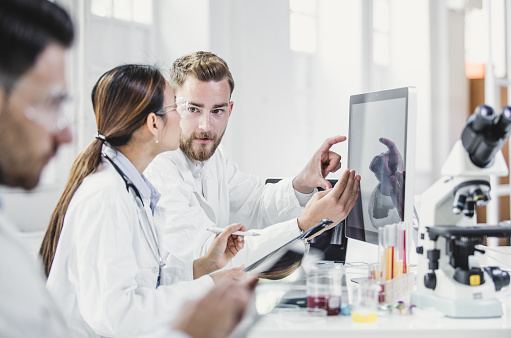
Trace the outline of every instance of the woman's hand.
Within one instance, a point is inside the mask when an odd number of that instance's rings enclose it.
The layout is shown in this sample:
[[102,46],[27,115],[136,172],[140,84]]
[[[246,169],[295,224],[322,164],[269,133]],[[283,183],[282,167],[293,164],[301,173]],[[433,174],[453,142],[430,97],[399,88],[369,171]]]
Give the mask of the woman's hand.
[[234,258],[239,251],[244,247],[244,236],[235,235],[231,234],[237,231],[246,231],[245,227],[239,223],[233,224],[225,228],[225,231],[218,235],[213,242],[211,247],[206,255],[194,261],[193,266],[194,279],[221,269]]

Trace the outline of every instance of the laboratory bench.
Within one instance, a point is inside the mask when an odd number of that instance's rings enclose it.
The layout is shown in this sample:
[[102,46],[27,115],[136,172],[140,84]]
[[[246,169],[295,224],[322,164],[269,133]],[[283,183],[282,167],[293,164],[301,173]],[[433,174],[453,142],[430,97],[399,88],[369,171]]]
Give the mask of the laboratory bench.
[[441,337],[458,338],[482,337],[501,338],[511,338],[511,296],[507,295],[506,299],[502,299],[504,314],[501,318],[477,319],[460,319],[448,318],[433,309],[414,309],[413,313],[401,315],[397,313],[385,316],[379,315],[377,321],[373,323],[354,323],[350,316],[331,316],[305,319],[277,313],[263,316],[260,320],[249,332],[248,338],[291,337],[295,338],[308,337],[318,337],[325,338],[330,337],[345,338],[352,337],[361,338],[370,337],[375,338],[396,337],[403,333],[404,337],[423,338],[437,338]]
[[[499,338],[511,338],[511,284],[497,295],[503,306],[503,316],[498,318],[449,318],[434,309],[413,308],[411,314],[406,310],[400,312],[394,308],[391,313],[379,311],[376,322],[370,323],[355,323],[350,316],[338,315],[334,316],[314,317],[294,315],[292,311],[288,312],[276,311],[260,317],[258,321],[250,330],[246,337],[251,338],[291,337],[295,338],[308,337],[317,337],[326,338],[330,337],[345,338],[353,337],[360,338],[370,337],[379,338],[396,337],[400,334],[415,338],[439,338],[443,337],[456,338],[484,337]],[[290,290],[303,295],[305,291],[305,281],[302,275],[301,280],[295,281],[292,285],[278,284],[259,285],[255,295],[268,294],[268,290],[284,289],[289,294]],[[352,263],[351,267],[346,267],[347,285],[348,289],[353,287],[355,279],[364,274],[364,265],[358,267]],[[411,271],[416,275],[416,267]],[[490,260],[485,263],[493,262]]]

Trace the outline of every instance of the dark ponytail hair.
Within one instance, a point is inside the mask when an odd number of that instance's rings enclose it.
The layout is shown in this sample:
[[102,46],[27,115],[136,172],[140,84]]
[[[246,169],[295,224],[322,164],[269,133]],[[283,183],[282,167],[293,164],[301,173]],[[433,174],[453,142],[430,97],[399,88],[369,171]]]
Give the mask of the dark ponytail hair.
[[78,155],[73,164],[64,190],[52,215],[40,249],[46,275],[49,275],[63,226],[65,214],[73,196],[85,177],[97,171],[102,161],[101,156],[102,146],[105,141],[114,147],[125,145],[129,143],[134,132],[144,124],[149,113],[159,111],[163,106],[166,82],[159,69],[153,66],[128,64],[117,67],[103,74],[95,85],[92,91],[92,102],[99,134],[104,135],[104,140],[96,138]]

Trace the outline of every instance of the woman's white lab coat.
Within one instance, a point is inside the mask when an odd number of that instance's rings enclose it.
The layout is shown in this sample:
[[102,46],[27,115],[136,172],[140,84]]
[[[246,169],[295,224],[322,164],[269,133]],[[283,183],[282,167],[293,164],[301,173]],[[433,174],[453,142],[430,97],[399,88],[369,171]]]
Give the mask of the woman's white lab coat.
[[[140,224],[135,201],[126,188],[125,182],[111,164],[103,161],[102,170],[86,177],[73,197],[66,214],[64,225],[47,285],[56,302],[60,305],[72,329],[81,336],[90,337],[94,335],[127,337],[149,332],[166,324],[176,316],[184,301],[204,295],[214,285],[209,275],[190,282],[181,282],[170,285],[173,281],[172,271],[164,268],[164,276],[160,286],[156,288],[158,272],[158,262],[149,246]],[[154,220],[159,233],[161,225],[158,219],[162,213],[156,210]],[[152,220],[152,214],[148,206],[150,201],[143,199],[147,214]]]

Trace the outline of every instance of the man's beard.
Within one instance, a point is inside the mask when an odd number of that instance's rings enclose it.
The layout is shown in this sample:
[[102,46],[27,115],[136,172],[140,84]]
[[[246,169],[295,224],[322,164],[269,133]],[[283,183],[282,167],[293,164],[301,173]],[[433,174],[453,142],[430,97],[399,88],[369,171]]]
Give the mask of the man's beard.
[[[180,139],[180,148],[190,159],[198,161],[205,161],[212,157],[217,148],[220,143],[225,132],[225,129],[220,136],[216,135],[212,133],[192,133],[189,137],[185,139],[183,135]],[[198,148],[194,148],[192,143],[194,139],[210,139],[213,143],[210,149],[206,148],[209,146],[206,144],[197,144]]]

